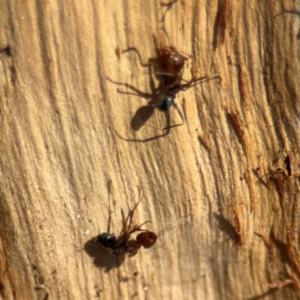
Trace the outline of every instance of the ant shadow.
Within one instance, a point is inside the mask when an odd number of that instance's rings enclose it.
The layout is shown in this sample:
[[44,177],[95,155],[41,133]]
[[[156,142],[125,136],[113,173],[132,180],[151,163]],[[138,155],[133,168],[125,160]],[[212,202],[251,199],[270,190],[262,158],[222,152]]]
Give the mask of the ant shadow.
[[218,3],[217,13],[214,24],[213,29],[213,38],[212,45],[215,52],[217,48],[217,47],[225,42],[225,33],[227,25],[226,20],[226,12],[228,4],[228,0],[219,0]]
[[118,268],[124,261],[126,256],[118,256],[114,255],[107,249],[98,242],[97,241],[97,236],[87,241],[84,245],[84,249],[87,254],[91,257],[93,258],[93,263],[96,267],[101,268],[105,268],[105,274],[114,268]]
[[228,237],[231,240],[235,243],[237,243],[237,236],[236,231],[234,227],[229,220],[228,220],[221,214],[214,213],[214,216],[217,222],[218,222],[218,226],[220,230],[221,231],[225,233]]
[[[93,263],[96,267],[101,268],[105,268],[105,273],[107,273],[114,268],[118,268],[124,262],[125,258],[125,256],[117,256],[113,254],[110,250],[111,249],[106,248],[98,241],[99,235],[96,235],[98,236],[92,238],[85,243],[83,248],[88,255],[93,258]],[[107,232],[110,232],[111,220],[111,203],[109,200],[109,207],[108,211],[109,213],[107,225]],[[112,185],[108,184],[108,188],[110,191],[111,186]]]

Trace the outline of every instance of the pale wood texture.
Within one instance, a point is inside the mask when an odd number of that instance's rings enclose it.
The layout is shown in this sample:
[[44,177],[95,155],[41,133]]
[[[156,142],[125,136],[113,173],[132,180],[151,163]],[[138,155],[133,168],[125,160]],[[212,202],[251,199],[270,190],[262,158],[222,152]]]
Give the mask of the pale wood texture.
[[[1,299],[299,299],[300,277],[299,252],[299,144],[299,39],[298,41],[300,2],[285,0],[214,1],[204,0],[178,1],[168,7],[157,1],[118,0],[114,1],[27,1],[1,0],[0,5],[1,16],[0,47],[0,115],[1,119],[0,172],[0,265]],[[155,55],[154,35],[161,26],[165,28],[172,44],[191,57],[186,64],[183,77],[190,80],[192,66],[196,67],[199,76],[220,74],[222,81],[214,80],[196,86],[178,94],[177,103],[186,120],[184,125],[171,129],[167,135],[147,142],[149,138],[162,134],[169,118],[157,109],[139,131],[131,129],[131,122],[139,108],[148,104],[141,95],[121,94],[118,90],[131,92],[125,87],[112,82],[128,83],[144,92],[151,93],[149,69],[142,66],[136,51],[117,54],[129,47],[136,47],[144,64]],[[135,223],[151,220],[145,227],[158,233],[158,241],[152,249],[141,249],[134,258],[116,259],[109,256],[91,240],[107,229],[110,217],[111,232],[120,232],[121,210],[133,206],[138,199],[138,185],[145,196],[136,212]],[[177,124],[181,121],[176,109],[170,108],[170,124]],[[291,280],[291,284],[279,289],[267,284],[279,284]],[[124,139],[147,140],[133,142]]]

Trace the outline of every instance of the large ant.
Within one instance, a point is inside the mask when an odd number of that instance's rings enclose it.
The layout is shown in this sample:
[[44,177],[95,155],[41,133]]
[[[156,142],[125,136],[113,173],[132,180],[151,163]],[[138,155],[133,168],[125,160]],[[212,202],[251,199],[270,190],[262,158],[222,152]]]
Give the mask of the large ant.
[[[143,198],[142,195],[139,200],[136,204],[132,210],[129,210],[128,215],[125,219],[123,210],[121,208],[122,222],[122,229],[120,235],[116,238],[115,234],[103,233],[96,238],[103,246],[110,249],[113,254],[118,255],[123,255],[128,254],[129,258],[130,257],[134,256],[142,246],[147,249],[152,247],[155,243],[157,239],[157,235],[150,231],[141,228],[141,226],[151,221],[147,221],[138,226],[137,225],[133,225],[132,221],[134,212],[139,204]],[[136,236],[136,239],[130,239],[131,234],[138,231],[142,232]]]
[[[182,72],[185,62],[188,58],[183,52],[179,52],[174,46],[170,45],[170,42],[168,41],[168,37],[165,31],[161,29],[157,34],[158,47],[157,52],[157,60],[162,71],[161,73],[156,73],[164,76],[164,84],[162,88],[160,88],[160,92],[157,96],[157,100],[156,107],[161,111],[166,111],[173,105],[178,112],[184,124],[184,119],[175,102],[174,102],[176,95],[179,91],[183,91],[191,87],[196,82],[205,80],[205,81],[221,77],[217,76],[210,78],[206,76],[198,78],[197,79],[193,73],[193,78],[185,84],[181,85],[180,83],[182,79]],[[154,59],[150,59],[150,62]]]
[[[149,68],[151,93],[145,93],[133,86],[126,83],[115,82],[107,77],[107,79],[115,84],[122,85],[134,91],[132,94],[141,96],[147,99],[151,99],[146,106],[142,107],[137,111],[135,116],[131,123],[134,130],[139,130],[141,126],[137,126],[135,122],[138,118],[142,125],[146,122],[153,112],[155,107],[159,110],[167,113],[169,109],[172,105],[176,109],[183,123],[173,125],[169,125],[163,129],[165,133],[154,137],[143,140],[129,139],[125,139],[120,136],[119,137],[127,141],[150,141],[157,138],[162,137],[168,134],[171,128],[183,125],[185,121],[183,115],[176,104],[175,99],[177,93],[188,89],[194,86],[198,82],[204,82],[215,79],[219,79],[221,82],[221,76],[216,76],[210,77],[206,76],[197,78],[194,73],[191,80],[187,81],[182,78],[183,69],[185,62],[188,58],[184,53],[180,52],[173,46],[169,43],[166,32],[163,30],[159,30],[155,40],[157,57],[153,58],[150,58],[148,64],[143,64],[139,51],[133,47],[123,51],[123,53],[133,50],[138,54],[142,66]],[[161,75],[164,77],[160,80],[158,88],[154,88],[154,83],[151,75],[153,66],[157,69],[155,73],[157,75]],[[125,92],[118,89],[118,93],[129,94]],[[183,79],[187,83],[180,84]],[[167,122],[169,122],[169,115],[167,115]]]

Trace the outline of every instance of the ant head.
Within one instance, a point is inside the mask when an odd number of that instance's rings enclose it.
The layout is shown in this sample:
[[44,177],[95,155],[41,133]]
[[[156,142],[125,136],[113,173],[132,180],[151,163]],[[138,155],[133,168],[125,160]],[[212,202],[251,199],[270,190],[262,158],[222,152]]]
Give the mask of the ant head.
[[174,75],[176,75],[181,71],[184,66],[185,62],[185,58],[179,53],[178,54],[177,50],[173,47],[162,48],[160,53],[161,57],[161,61],[162,69]]
[[147,248],[151,248],[155,243],[157,239],[157,235],[155,233],[148,231],[144,231],[146,232],[143,232],[138,235],[137,234],[136,240],[139,244],[143,245],[143,247],[147,249]]
[[158,95],[157,103],[156,107],[161,111],[167,111],[173,104],[175,97],[175,95],[173,93],[169,92],[163,92]]
[[99,241],[103,246],[111,248],[112,247],[115,245],[117,240],[115,235],[113,234],[105,233],[103,233],[97,237],[97,241]]

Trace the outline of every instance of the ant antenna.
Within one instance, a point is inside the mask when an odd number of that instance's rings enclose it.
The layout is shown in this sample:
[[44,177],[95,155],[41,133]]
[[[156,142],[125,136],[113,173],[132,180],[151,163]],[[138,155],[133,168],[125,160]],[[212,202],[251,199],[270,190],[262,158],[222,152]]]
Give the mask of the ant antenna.
[[168,3],[165,3],[161,2],[160,5],[163,6],[167,6],[167,8],[162,18],[161,22],[164,23],[165,21],[165,17],[167,13],[171,8],[173,4],[177,2],[179,0],[175,0]]

